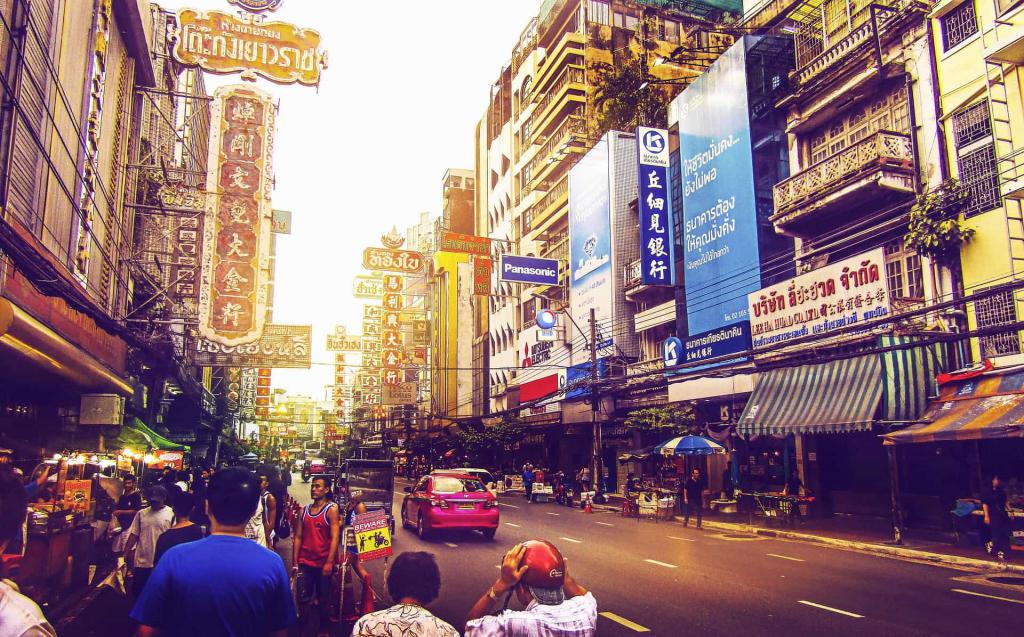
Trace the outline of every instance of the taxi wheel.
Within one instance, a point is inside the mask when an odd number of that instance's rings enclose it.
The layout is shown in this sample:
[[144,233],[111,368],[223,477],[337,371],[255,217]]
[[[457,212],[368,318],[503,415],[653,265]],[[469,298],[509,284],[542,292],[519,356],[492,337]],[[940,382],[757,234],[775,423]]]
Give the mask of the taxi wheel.
[[422,540],[426,540],[429,534],[429,532],[426,527],[422,514],[418,514],[417,519],[417,523],[416,528],[418,537]]
[[490,541],[494,540],[498,528],[489,528],[487,529],[483,529],[482,532],[483,535],[486,540]]

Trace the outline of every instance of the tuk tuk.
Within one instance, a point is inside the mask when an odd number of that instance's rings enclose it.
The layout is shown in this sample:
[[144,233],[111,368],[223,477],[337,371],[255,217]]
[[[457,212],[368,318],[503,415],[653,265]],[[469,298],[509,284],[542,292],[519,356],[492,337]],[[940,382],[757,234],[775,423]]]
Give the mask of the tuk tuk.
[[392,533],[394,532],[393,502],[394,496],[394,472],[392,460],[383,459],[350,458],[343,461],[338,469],[334,485],[335,499],[344,510],[351,494],[359,495],[368,512],[380,510],[386,513]]

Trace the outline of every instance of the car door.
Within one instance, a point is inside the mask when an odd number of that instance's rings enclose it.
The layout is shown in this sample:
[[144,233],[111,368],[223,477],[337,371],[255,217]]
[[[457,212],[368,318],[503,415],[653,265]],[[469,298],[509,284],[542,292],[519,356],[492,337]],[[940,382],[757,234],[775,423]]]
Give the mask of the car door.
[[411,522],[415,521],[423,502],[428,498],[426,496],[429,484],[429,477],[423,477],[416,485],[407,499],[406,519]]

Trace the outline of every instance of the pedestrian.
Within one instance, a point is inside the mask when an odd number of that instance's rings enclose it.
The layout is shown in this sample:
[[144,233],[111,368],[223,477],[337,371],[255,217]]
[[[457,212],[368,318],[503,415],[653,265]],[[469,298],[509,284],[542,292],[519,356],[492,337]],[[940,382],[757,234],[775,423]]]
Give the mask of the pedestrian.
[[[48,622],[37,604],[27,597],[21,594],[17,587],[8,580],[0,579],[0,637],[56,637],[56,632]],[[11,541],[16,538],[20,539],[27,515],[28,498],[19,473],[8,463],[0,463],[0,525],[0,554],[4,553]]]
[[534,472],[531,464],[527,463],[524,467],[522,476],[523,480],[526,498],[528,501],[532,501],[532,494],[534,478]]
[[122,554],[128,535],[128,529],[130,528],[136,514],[142,507],[142,494],[137,488],[137,481],[134,475],[128,474],[123,479],[123,491],[118,500],[113,514],[118,525],[117,536],[114,540],[112,547],[113,552],[118,555]]
[[315,600],[318,608],[320,634],[324,635],[328,629],[330,601],[331,579],[336,559],[340,536],[340,519],[337,506],[328,499],[329,488],[327,477],[317,476],[311,480],[312,502],[303,509],[293,542],[292,572],[301,579],[300,604],[304,609]]
[[257,500],[257,507],[255,512],[246,525],[245,536],[263,547],[270,548],[265,526],[262,490]]
[[281,478],[284,485],[286,489],[292,485],[292,477],[291,472],[286,463],[281,465]]
[[997,473],[991,476],[990,487],[985,489],[982,494],[982,503],[985,523],[989,528],[991,540],[990,554],[1002,562],[1010,556],[1011,521],[1007,507],[1007,495],[1001,484],[1001,478]]
[[352,631],[352,637],[391,637],[395,635],[414,637],[459,637],[458,631],[449,624],[439,619],[424,607],[438,598],[441,584],[441,576],[433,554],[425,552],[405,552],[396,557],[387,574],[386,586],[391,599],[397,602],[390,608],[365,615],[357,621]]
[[136,602],[129,616],[140,624],[137,637],[188,637],[203,636],[246,637],[284,637],[297,619],[287,573],[281,556],[245,538],[246,524],[254,515],[259,498],[257,476],[242,468],[226,468],[211,475],[206,505],[212,526],[212,535],[204,539],[175,546],[163,555],[142,595]]
[[583,466],[577,474],[576,479],[580,487],[581,492],[590,492],[590,470],[588,466]]
[[275,532],[278,510],[278,500],[271,491],[271,484],[272,478],[276,481],[276,475],[269,469],[259,475],[261,493],[260,500],[262,512],[264,531],[265,536],[268,542],[268,546],[272,548],[276,545],[276,536]]
[[194,509],[191,517],[194,522],[210,530],[210,521],[206,514],[206,498],[208,483],[211,474],[209,470],[204,468],[198,474],[194,479],[191,486],[191,492],[194,497]]
[[154,558],[154,566],[158,564],[163,554],[172,547],[180,544],[201,540],[206,534],[205,529],[191,520],[192,513],[195,507],[195,498],[193,494],[183,492],[171,506],[174,513],[174,524],[167,530],[162,533],[157,540]]
[[694,468],[691,472],[690,476],[686,479],[683,485],[683,497],[686,508],[684,523],[684,527],[688,525],[691,515],[696,512],[696,529],[702,529],[703,495],[705,484],[699,468]]
[[[545,541],[532,540],[514,547],[504,556],[499,577],[469,611],[465,632],[466,637],[592,637],[597,631],[597,602],[593,595],[570,576],[567,562],[553,544]],[[496,615],[488,615],[502,597],[505,604],[513,593],[525,609],[520,611],[506,609]]]
[[126,560],[133,573],[133,593],[137,598],[145,586],[153,571],[157,540],[173,523],[173,511],[166,505],[168,497],[167,489],[160,485],[154,485],[149,489],[148,498],[149,506],[140,510],[136,515],[128,532],[128,538],[125,548]]

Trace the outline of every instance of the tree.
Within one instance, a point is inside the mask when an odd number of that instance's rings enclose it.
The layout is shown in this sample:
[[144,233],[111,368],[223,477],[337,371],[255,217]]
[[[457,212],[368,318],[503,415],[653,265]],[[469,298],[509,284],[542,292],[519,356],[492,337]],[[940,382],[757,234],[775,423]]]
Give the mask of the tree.
[[970,199],[970,193],[960,185],[957,180],[951,179],[934,188],[919,195],[909,214],[910,222],[904,239],[907,244],[921,255],[931,258],[942,265],[949,266],[953,265],[959,256],[961,247],[972,239],[975,231],[965,226],[961,218],[962,214]]
[[597,61],[589,66],[596,89],[592,98],[597,128],[595,138],[611,130],[630,130],[640,125],[663,128],[667,127],[667,113],[670,97],[668,87],[648,83],[651,79],[644,60],[630,49],[630,57],[615,65]]
[[653,407],[633,410],[628,413],[624,423],[627,428],[637,431],[669,434],[690,433],[695,424],[696,416],[692,405],[684,404],[679,406],[669,407]]

